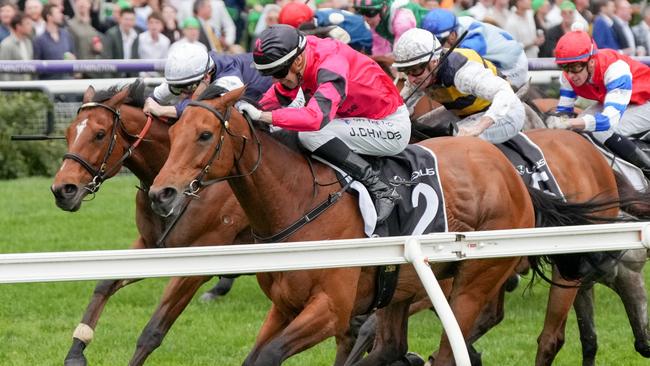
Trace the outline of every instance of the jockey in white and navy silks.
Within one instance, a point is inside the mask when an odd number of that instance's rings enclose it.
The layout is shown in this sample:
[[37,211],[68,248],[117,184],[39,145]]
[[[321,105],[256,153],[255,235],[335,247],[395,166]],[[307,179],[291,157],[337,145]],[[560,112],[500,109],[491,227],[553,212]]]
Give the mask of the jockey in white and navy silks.
[[[411,129],[408,111],[392,81],[373,60],[336,40],[305,35],[300,31],[288,25],[279,24],[269,28],[262,33],[253,52],[255,67],[263,74],[272,76],[276,82],[266,93],[260,101],[263,111],[244,103],[237,107],[255,119],[286,129],[298,131],[299,142],[307,149],[344,169],[350,176],[364,184],[375,200],[378,222],[385,220],[389,215],[399,194],[379,177],[378,173],[360,154],[379,156],[395,155],[403,151],[408,144]],[[301,106],[292,101],[304,94],[308,101]],[[292,104],[290,108],[283,107]]]
[[421,28],[428,30],[436,36],[444,48],[449,48],[467,30],[467,34],[458,47],[473,49],[482,57],[492,62],[502,74],[506,77],[513,87],[520,88],[529,80],[528,61],[521,43],[517,41],[506,31],[491,24],[480,22],[469,16],[457,17],[447,9],[437,8],[428,12],[422,20]]
[[218,53],[213,51],[207,52],[202,47],[189,43],[172,47],[165,65],[165,82],[154,89],[152,98],[148,98],[145,104],[144,111],[160,117],[179,118],[190,101],[190,97],[201,81],[211,84],[215,84],[230,90],[246,85],[245,97],[257,102],[271,85],[273,80],[269,77],[263,76],[251,67],[254,58],[251,53],[236,55],[229,55]]
[[354,49],[363,53],[370,54],[372,47],[372,34],[369,27],[362,16],[341,9],[321,8],[314,11],[307,5],[301,2],[292,2],[285,5],[281,10],[278,16],[278,22],[281,24],[287,24],[303,31],[318,34],[320,29],[326,29],[328,32],[321,35],[336,39],[347,44]]
[[579,129],[592,132],[594,137],[622,158],[642,168],[646,176],[650,175],[650,158],[625,137],[650,130],[650,67],[610,49],[598,49],[588,33],[581,31],[572,31],[561,37],[555,49],[556,62],[563,70],[561,78],[560,99],[556,111],[561,114],[572,114],[577,96],[599,102],[586,110],[578,118],[551,118],[549,127],[567,129]]

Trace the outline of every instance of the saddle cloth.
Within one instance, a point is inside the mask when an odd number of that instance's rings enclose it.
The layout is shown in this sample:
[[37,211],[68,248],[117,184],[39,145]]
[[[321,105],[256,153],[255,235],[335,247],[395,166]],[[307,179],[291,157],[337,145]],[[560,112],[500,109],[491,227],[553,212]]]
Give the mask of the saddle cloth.
[[501,144],[494,145],[501,150],[512,163],[523,180],[526,185],[535,189],[541,190],[547,193],[563,199],[565,198],[556,180],[547,164],[543,153],[539,147],[530,140],[524,133],[519,133],[511,139]]
[[[410,145],[399,155],[379,158],[365,156],[375,169],[380,170],[385,181],[396,187],[401,197],[389,218],[380,225],[376,225],[376,211],[372,200],[365,186],[355,180],[351,184],[351,188],[357,192],[360,210],[364,219],[366,236],[392,236],[417,235],[435,232],[446,232],[448,227],[442,188],[438,174],[438,168],[435,154],[430,150],[418,145]],[[351,178],[339,168],[315,156],[314,158],[327,164],[332,167],[345,179],[349,182]]]

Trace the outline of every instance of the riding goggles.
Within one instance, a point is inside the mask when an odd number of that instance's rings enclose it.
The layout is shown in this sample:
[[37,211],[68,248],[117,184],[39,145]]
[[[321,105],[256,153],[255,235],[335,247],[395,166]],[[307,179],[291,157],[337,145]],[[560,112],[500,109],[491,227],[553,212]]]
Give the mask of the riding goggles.
[[194,92],[198,86],[200,84],[201,80],[197,80],[190,83],[178,85],[168,85],[169,90],[172,94],[177,95],[179,95],[183,93],[186,94],[190,94]]
[[356,8],[356,13],[362,16],[364,16],[370,18],[377,16],[381,11],[383,9],[379,8]]
[[583,71],[587,65],[587,62],[575,62],[573,63],[561,64],[560,67],[564,72],[568,73],[577,74]]

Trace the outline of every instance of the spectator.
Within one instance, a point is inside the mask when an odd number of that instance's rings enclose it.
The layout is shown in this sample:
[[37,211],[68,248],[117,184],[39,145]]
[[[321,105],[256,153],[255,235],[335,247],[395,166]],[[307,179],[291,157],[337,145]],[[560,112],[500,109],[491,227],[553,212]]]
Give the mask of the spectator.
[[589,11],[590,1],[588,0],[574,0],[574,5],[575,3],[577,15],[575,17],[575,22],[581,22],[585,26],[584,30],[587,30],[589,25],[593,22],[594,16],[590,10]]
[[143,32],[141,31],[147,30],[148,18],[153,11],[152,7],[148,4],[147,0],[131,0],[131,4],[133,9],[136,16],[136,21],[135,26],[138,32]]
[[493,5],[494,0],[478,0],[474,6],[470,7],[467,11],[468,15],[474,17],[476,20],[483,21],[489,10]]
[[211,19],[212,15],[212,5],[210,0],[197,0],[194,2],[193,9],[194,17],[199,21],[200,29],[199,41],[205,45],[208,50],[213,50],[217,52],[222,52],[223,49],[221,41],[217,35],[217,32],[212,25]]
[[531,7],[534,13],[534,17],[536,29],[546,31],[548,27],[547,23],[546,18],[550,10],[550,4],[548,0],[532,0]]
[[183,37],[178,41],[173,43],[170,49],[179,45],[187,43],[198,44],[202,45],[207,51],[207,47],[203,43],[199,41],[200,33],[200,28],[201,26],[197,18],[192,17],[188,17],[183,21],[182,26]]
[[231,46],[235,45],[237,37],[237,29],[235,23],[226,6],[223,0],[210,0],[211,2],[212,14],[210,19],[213,27],[217,33],[218,37],[220,37],[221,42],[225,49],[230,50]]
[[641,22],[632,28],[635,38],[635,42],[637,46],[637,54],[640,56],[645,56],[650,55],[650,7],[646,7],[643,12],[643,18]]
[[636,47],[634,35],[629,25],[629,22],[632,17],[630,3],[626,0],[615,0],[615,12],[612,18],[613,22],[613,29],[620,46],[621,51],[625,54],[632,56],[636,55]]
[[539,50],[539,45],[543,44],[544,40],[543,32],[539,35],[535,26],[535,22],[531,8],[531,0],[516,0],[515,6],[515,10],[507,22],[505,30],[512,34],[515,39],[522,43],[527,57],[534,58],[538,56]]
[[[160,12],[153,12],[148,16],[147,23],[147,31],[139,34],[138,39],[139,48],[138,51],[140,59],[166,59],[170,45],[170,41],[166,36],[162,34],[163,28],[163,19]],[[146,73],[143,75],[141,72],[141,76],[159,76],[161,75],[158,73]]]
[[164,29],[162,33],[173,43],[179,40],[182,36],[181,31],[178,25],[177,16],[177,12],[176,8],[169,4],[165,4],[162,8],[162,16],[164,25]]
[[[42,35],[34,39],[33,46],[33,53],[34,59],[41,60],[52,60],[75,59],[75,53],[74,42],[69,32],[63,27],[64,21],[64,16],[61,7],[53,4],[46,4],[43,9],[43,17],[46,22],[46,30]],[[68,74],[41,74],[40,79],[68,79],[72,76]]]
[[104,57],[111,59],[130,59],[137,58],[138,54],[138,35],[135,29],[135,14],[132,8],[121,9],[121,12],[118,25],[113,27],[106,32],[105,38]]
[[607,48],[616,50],[620,50],[620,44],[613,30],[613,22],[612,18],[615,10],[613,1],[603,0],[599,0],[594,5],[595,15],[593,26],[593,38],[598,48],[602,49]]
[[562,21],[560,24],[552,27],[547,31],[544,43],[540,47],[539,57],[554,57],[554,51],[558,41],[565,34],[570,31],[576,17],[576,7],[570,0],[564,0],[559,7],[561,11]]
[[71,0],[48,0],[48,4],[54,5],[59,7],[63,13],[64,15],[64,19],[69,19],[73,17],[74,17],[74,8],[71,2]]
[[40,36],[45,30],[45,21],[42,16],[43,5],[40,0],[25,0],[25,13],[32,21],[32,25],[33,33],[34,37]]
[[118,24],[120,17],[122,9],[130,8],[130,3],[125,0],[120,0],[116,2],[111,5],[112,7],[110,16],[102,20],[100,12],[102,7],[97,4],[97,0],[93,0],[93,4],[91,12],[92,26],[96,29],[101,33],[104,34],[110,29]]
[[493,6],[487,10],[487,12],[484,18],[484,22],[492,24],[497,26],[501,28],[505,28],[507,20],[510,15],[509,4],[509,0],[495,0]]
[[[19,12],[12,18],[11,25],[11,34],[0,43],[0,59],[5,60],[33,60],[33,48],[31,39],[32,29],[32,20],[26,15]],[[0,80],[5,81],[23,81],[32,79],[29,74],[0,74]]]
[[73,38],[76,50],[76,55],[78,59],[92,59],[97,58],[102,53],[103,47],[100,34],[91,24],[91,4],[90,0],[75,0],[75,17],[68,22],[68,29]]
[[17,9],[10,1],[0,5],[0,42],[11,34],[11,23],[13,18],[17,12]]

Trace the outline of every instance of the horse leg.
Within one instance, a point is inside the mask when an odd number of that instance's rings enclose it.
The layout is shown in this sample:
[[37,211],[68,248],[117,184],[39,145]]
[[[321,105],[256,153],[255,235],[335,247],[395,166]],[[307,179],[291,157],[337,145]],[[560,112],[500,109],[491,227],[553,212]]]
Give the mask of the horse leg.
[[137,342],[136,350],[129,364],[132,366],[144,364],[145,360],[155,349],[159,347],[163,339],[173,324],[189,303],[202,284],[209,280],[212,276],[199,276],[195,277],[174,277],[168,282],[159,305],[154,314],[142,332]]
[[[260,344],[256,359],[248,359],[243,365],[268,366],[279,365],[289,357],[313,346],[331,336],[336,336],[337,346],[349,335],[349,319],[340,319],[340,314],[350,314],[352,309],[352,303],[349,309],[332,309],[333,301],[328,294],[322,292],[315,295],[299,314],[279,333],[265,344]],[[342,352],[338,348],[336,364],[342,365],[347,357],[347,352]],[[345,324],[344,329],[338,329],[339,324]]]
[[635,350],[641,355],[646,358],[650,358],[649,332],[648,327],[647,300],[646,288],[641,265],[639,269],[623,268],[624,266],[619,265],[619,270],[614,282],[613,290],[618,293],[624,305],[635,339]]
[[[570,310],[573,304],[578,291],[578,287],[574,287],[564,288],[556,286],[551,286],[548,299],[547,308],[543,330],[538,338],[538,347],[535,364],[536,366],[551,365],[555,357],[564,343],[566,321]],[[568,286],[578,286],[579,282],[568,281],[563,279],[554,266],[552,279],[556,283]]]
[[218,298],[226,295],[232,288],[235,278],[231,277],[220,277],[218,283],[212,288],[208,291],[203,294],[200,298],[200,300],[205,302],[212,301]]
[[266,317],[259,332],[254,346],[243,363],[243,366],[253,365],[255,361],[258,357],[262,347],[266,345],[269,341],[284,329],[290,320],[278,310],[277,306],[273,304]]
[[[87,361],[83,352],[93,339],[94,331],[100,316],[109,298],[119,290],[125,286],[141,280],[142,279],[133,279],[131,280],[109,280],[99,281],[94,290],[91,300],[86,309],[81,321],[73,333],[73,343],[64,361],[64,366],[83,366],[87,365]],[[132,249],[141,249],[145,247],[142,237],[139,237],[131,246]]]
[[408,349],[407,337],[409,309],[410,301],[403,301],[398,303],[391,303],[384,308],[377,310],[376,315],[376,338],[374,347],[367,357],[353,365],[357,366],[389,365],[409,365],[404,357]]
[[[481,260],[471,260],[461,263],[454,281],[449,303],[462,333],[466,339],[472,330],[479,315],[483,310],[488,302],[495,298],[519,261],[517,258],[503,258],[505,259]],[[448,337],[443,333],[438,353],[435,357],[433,365],[450,365],[454,363],[454,359]]]
[[597,337],[594,320],[593,297],[593,286],[584,287],[583,285],[578,291],[573,305],[575,310],[582,348],[582,366],[591,366],[595,365],[595,358],[597,351]]

